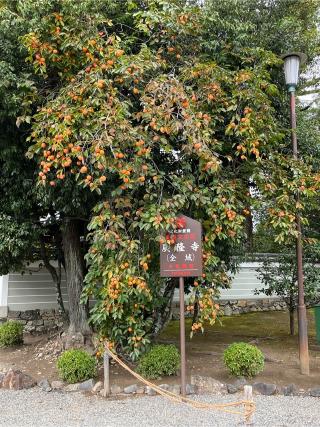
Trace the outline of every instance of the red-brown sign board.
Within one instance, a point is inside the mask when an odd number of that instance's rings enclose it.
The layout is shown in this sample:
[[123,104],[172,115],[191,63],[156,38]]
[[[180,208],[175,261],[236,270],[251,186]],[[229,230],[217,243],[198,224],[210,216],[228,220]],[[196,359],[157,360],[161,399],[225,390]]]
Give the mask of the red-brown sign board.
[[180,215],[176,220],[177,228],[168,233],[166,237],[166,242],[160,245],[160,277],[196,277],[202,275],[202,231],[200,222],[192,219],[184,215]]

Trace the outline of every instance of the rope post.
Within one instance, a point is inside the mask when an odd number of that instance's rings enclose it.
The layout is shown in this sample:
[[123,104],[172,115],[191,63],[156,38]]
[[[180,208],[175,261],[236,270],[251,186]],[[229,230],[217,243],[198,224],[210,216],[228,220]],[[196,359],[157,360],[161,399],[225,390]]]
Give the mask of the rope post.
[[104,368],[104,385],[103,396],[106,397],[110,395],[110,380],[109,361],[109,353],[107,348],[106,347],[104,354],[104,358],[103,362]]
[[251,418],[253,414],[254,410],[252,387],[253,386],[247,385],[245,385],[244,388],[244,398],[245,404],[244,402],[245,409],[245,413],[244,415],[246,424],[251,424],[252,422]]

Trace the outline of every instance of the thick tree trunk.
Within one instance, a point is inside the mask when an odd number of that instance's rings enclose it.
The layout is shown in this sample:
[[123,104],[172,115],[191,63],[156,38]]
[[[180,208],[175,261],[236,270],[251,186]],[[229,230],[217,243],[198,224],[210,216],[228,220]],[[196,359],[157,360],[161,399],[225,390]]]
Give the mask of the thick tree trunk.
[[290,335],[292,335],[293,336],[295,332],[294,317],[294,309],[290,309],[289,313],[290,317]]
[[63,226],[63,245],[65,262],[69,308],[69,317],[70,323],[68,332],[70,335],[79,333],[85,337],[91,334],[91,330],[88,324],[88,313],[87,306],[79,303],[83,287],[84,273],[84,260],[80,242],[80,225],[78,220],[70,218],[65,218]]

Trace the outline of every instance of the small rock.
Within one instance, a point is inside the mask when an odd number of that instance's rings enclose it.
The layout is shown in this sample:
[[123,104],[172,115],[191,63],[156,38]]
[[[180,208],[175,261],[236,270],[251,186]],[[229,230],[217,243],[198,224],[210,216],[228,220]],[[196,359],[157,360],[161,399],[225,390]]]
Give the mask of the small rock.
[[193,384],[186,384],[186,395],[196,394],[197,390],[197,386]]
[[132,394],[136,393],[138,388],[137,384],[133,384],[133,385],[128,386],[123,389],[125,390],[123,390],[125,394]]
[[270,396],[276,394],[277,390],[277,386],[274,384],[264,383],[260,382],[262,383],[254,383],[253,386],[253,390],[262,395],[265,395]]
[[320,397],[320,388],[313,388],[315,389],[311,389],[309,394],[311,395],[309,396],[316,397]]
[[144,394],[145,390],[143,386],[140,387],[139,386],[136,392],[136,394],[141,394],[139,395]]
[[99,381],[94,385],[94,386],[92,390],[93,393],[97,393],[101,391],[102,390],[104,386],[103,387],[103,382]]
[[84,391],[91,391],[93,388],[95,384],[95,381],[93,379],[89,379],[79,384],[79,390]]
[[164,390],[169,390],[169,385],[167,384],[162,384],[158,386],[160,387],[160,388]]
[[9,370],[4,376],[2,379],[2,388],[15,390],[26,389],[30,388],[35,386],[36,384],[35,380],[30,376],[26,374],[19,370],[9,369]]
[[2,382],[5,375],[3,374],[5,373],[0,373],[0,389],[2,386]]
[[227,390],[229,394],[233,394],[238,392],[238,390],[237,386],[236,386],[232,384],[227,384]]
[[64,391],[69,392],[76,392],[80,390],[79,387],[80,387],[80,383],[76,383],[74,384],[70,384],[65,387],[64,386]]
[[173,385],[171,385],[169,389],[169,391],[170,391],[175,394],[179,395],[181,392],[181,386],[177,384]]
[[60,390],[64,387],[64,383],[61,381],[52,381],[51,386],[53,390]]
[[145,394],[150,395],[148,396],[153,396],[157,394],[155,390],[149,386],[146,386],[145,389]]
[[247,383],[247,381],[244,377],[240,377],[235,381],[234,385],[237,389],[238,391],[242,391],[244,389],[244,385],[248,384]]
[[111,394],[115,395],[118,394],[122,393],[123,389],[118,385],[114,384],[112,384],[110,390]]
[[299,394],[299,391],[294,384],[290,384],[290,385],[283,387],[282,392],[284,396],[295,396]]
[[49,382],[48,379],[43,379],[38,382],[38,385],[43,391],[48,392],[52,391],[52,387],[51,387]]
[[219,394],[226,393],[227,389],[225,385],[219,381],[211,377],[206,377],[198,375],[192,375],[191,378],[191,384],[197,386],[198,391],[202,393],[210,393]]

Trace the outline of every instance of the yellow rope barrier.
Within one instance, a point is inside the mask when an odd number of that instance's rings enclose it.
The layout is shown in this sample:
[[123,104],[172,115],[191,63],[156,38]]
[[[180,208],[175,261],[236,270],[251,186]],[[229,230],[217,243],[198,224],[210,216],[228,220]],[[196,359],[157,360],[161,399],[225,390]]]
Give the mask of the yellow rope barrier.
[[[239,415],[243,415],[246,423],[249,422],[251,417],[255,411],[255,403],[250,400],[241,400],[236,402],[232,402],[223,404],[213,404],[197,401],[178,395],[167,390],[161,388],[155,384],[150,382],[134,371],[126,364],[115,354],[108,349],[106,349],[108,355],[112,357],[118,364],[130,373],[141,382],[145,384],[154,390],[159,394],[173,401],[178,403],[182,403],[199,409],[212,409],[222,411],[228,413]],[[225,408],[231,407],[235,407],[243,405],[245,409],[244,412]]]

